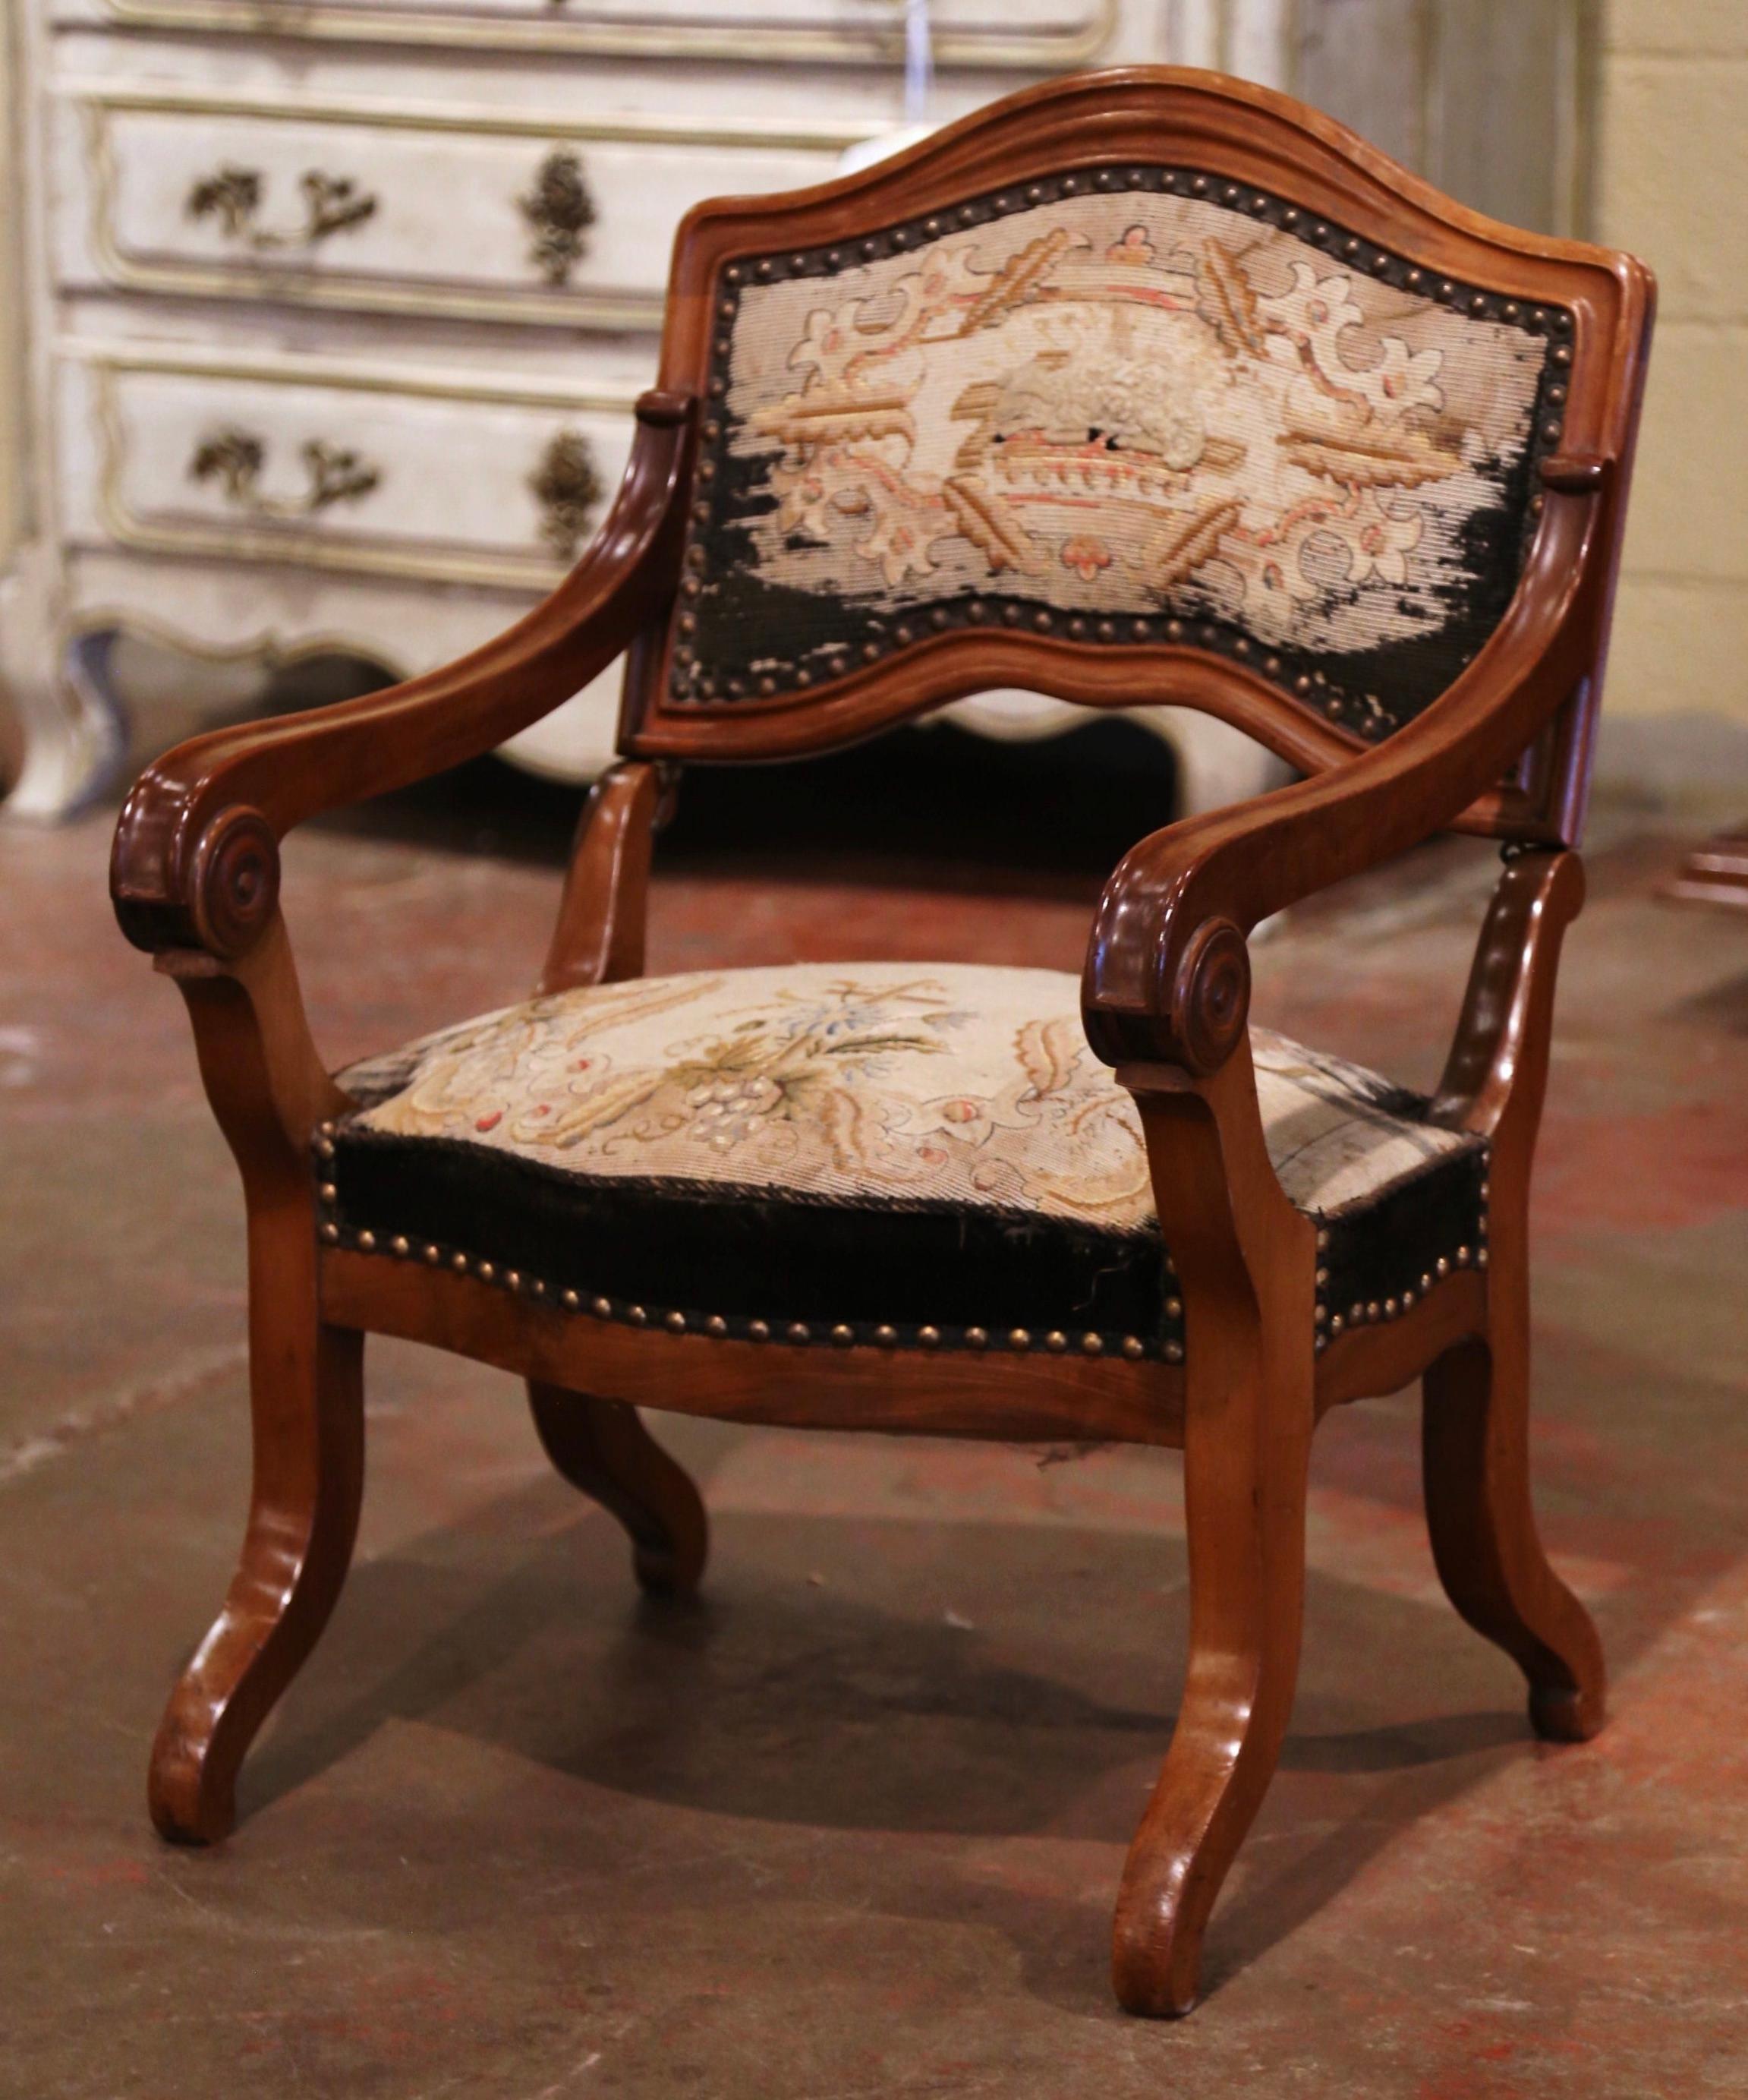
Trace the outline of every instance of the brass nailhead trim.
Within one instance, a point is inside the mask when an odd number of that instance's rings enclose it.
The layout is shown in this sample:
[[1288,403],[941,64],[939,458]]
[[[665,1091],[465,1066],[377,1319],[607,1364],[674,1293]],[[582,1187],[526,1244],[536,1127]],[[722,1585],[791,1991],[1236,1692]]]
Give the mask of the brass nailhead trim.
[[340,1237],[339,1227],[331,1221],[323,1223],[320,1228],[320,1236],[326,1242],[330,1243],[337,1242]]
[[721,1338],[728,1333],[728,1323],[720,1315],[712,1315],[707,1319],[705,1325],[707,1333],[713,1338]]
[[1007,1338],[1009,1346],[1017,1351],[1024,1351],[1031,1348],[1032,1339],[1029,1331],[1022,1327],[1016,1327],[1010,1330]]

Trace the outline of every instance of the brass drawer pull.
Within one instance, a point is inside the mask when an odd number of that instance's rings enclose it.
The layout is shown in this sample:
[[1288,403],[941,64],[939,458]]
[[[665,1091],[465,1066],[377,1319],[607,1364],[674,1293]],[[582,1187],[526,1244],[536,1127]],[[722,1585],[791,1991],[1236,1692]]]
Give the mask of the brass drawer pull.
[[533,234],[529,254],[548,285],[561,289],[567,284],[571,270],[585,252],[584,232],[595,223],[597,213],[584,179],[581,158],[573,151],[558,148],[549,153],[539,168],[532,188],[517,201],[521,213]]
[[587,531],[592,513],[602,495],[601,482],[589,447],[582,435],[573,430],[561,430],[551,441],[527,483],[543,514],[539,536],[561,562],[574,561]]
[[186,202],[187,215],[194,219],[215,218],[227,237],[243,240],[259,252],[314,247],[338,232],[359,226],[373,216],[379,206],[376,195],[359,190],[353,179],[307,170],[299,181],[304,200],[303,225],[287,232],[258,226],[256,219],[263,201],[265,182],[261,172],[227,165],[192,184]]
[[257,516],[283,519],[299,519],[316,514],[339,502],[357,502],[376,489],[381,480],[381,470],[353,450],[320,439],[309,439],[299,449],[309,481],[302,497],[293,500],[269,497],[258,486],[266,461],[266,446],[261,439],[231,426],[200,441],[187,467],[190,479],[197,482],[218,481],[227,501]]

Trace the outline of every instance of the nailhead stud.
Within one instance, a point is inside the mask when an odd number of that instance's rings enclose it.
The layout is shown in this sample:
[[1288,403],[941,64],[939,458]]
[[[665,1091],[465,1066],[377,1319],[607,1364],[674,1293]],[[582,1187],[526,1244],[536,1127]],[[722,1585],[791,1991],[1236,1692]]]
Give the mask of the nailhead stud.
[[529,1286],[530,1293],[532,1297],[537,1299],[544,1299],[547,1293],[547,1285],[544,1280],[535,1279]]
[[919,1328],[918,1336],[918,1343],[925,1348],[932,1348],[939,1346],[942,1338],[939,1329],[931,1325],[926,1325]]
[[1173,1318],[1182,1317],[1183,1311],[1183,1304],[1180,1298],[1173,1296],[1166,1300],[1165,1309],[1168,1317]]
[[687,1323],[684,1312],[674,1309],[665,1315],[663,1324],[670,1333],[681,1335],[686,1331]]
[[1165,1344],[1163,1352],[1165,1361],[1174,1364],[1182,1362],[1184,1356],[1183,1344],[1176,1341],[1169,1341]]
[[504,1272],[502,1279],[504,1287],[512,1293],[518,1292],[522,1286],[522,1277],[519,1271],[511,1269]]
[[1064,1352],[1068,1347],[1067,1335],[1059,1330],[1049,1330],[1044,1337],[1046,1348],[1054,1352]]
[[641,1304],[631,1304],[626,1308],[626,1317],[628,1321],[635,1326],[642,1327],[647,1324],[649,1316],[646,1310]]
[[575,1312],[579,1309],[581,1302],[579,1295],[574,1289],[566,1289],[561,1295],[561,1304],[564,1310]]
[[427,1264],[435,1264],[441,1260],[441,1250],[436,1244],[427,1244],[423,1250],[423,1258]]
[[1325,1324],[1328,1317],[1328,1308],[1320,1303],[1314,1307],[1314,1324],[1319,1326]]
[[1029,1349],[1032,1344],[1032,1338],[1029,1331],[1023,1327],[1016,1327],[1010,1330],[1007,1338],[1009,1345],[1015,1350],[1023,1351]]
[[1087,1332],[1081,1337],[1080,1346],[1083,1353],[1090,1357],[1096,1357],[1103,1354],[1103,1343],[1101,1335],[1094,1332]]
[[846,1323],[834,1324],[830,1331],[830,1339],[834,1344],[841,1347],[851,1346],[855,1339],[854,1330]]
[[320,1228],[320,1237],[326,1242],[332,1243],[337,1242],[340,1237],[339,1227],[332,1222],[325,1222]]
[[723,1338],[729,1332],[727,1321],[720,1315],[711,1315],[705,1321],[705,1329],[707,1335],[713,1338]]
[[465,1273],[469,1266],[469,1258],[465,1252],[458,1251],[451,1257],[451,1268],[457,1273]]
[[1432,1288],[1433,1279],[1432,1273],[1429,1272],[1422,1274],[1420,1284],[1420,1291],[1424,1294]]
[[1330,1241],[1330,1235],[1327,1228],[1319,1228],[1316,1233],[1315,1241],[1316,1250],[1320,1252],[1328,1251]]
[[980,1326],[971,1326],[965,1330],[964,1339],[967,1346],[974,1349],[981,1350],[987,1348],[989,1339],[988,1331]]
[[1345,1331],[1346,1322],[1342,1315],[1337,1313],[1332,1316],[1329,1321],[1329,1330],[1332,1335],[1336,1335]]
[[790,1324],[786,1330],[786,1339],[791,1342],[800,1345],[811,1340],[811,1330],[805,1322],[796,1321]]
[[478,1265],[477,1273],[481,1280],[488,1283],[493,1281],[496,1274],[495,1265],[489,1261],[481,1261]]
[[896,1330],[890,1325],[882,1324],[874,1329],[874,1339],[879,1346],[889,1348],[896,1345],[898,1339]]
[[366,1229],[359,1233],[357,1243],[361,1251],[370,1252],[374,1251],[376,1245],[376,1236],[372,1231]]
[[1478,1268],[1485,1268],[1488,1265],[1489,1255],[1488,1249],[1484,1246],[1477,1251],[1476,1264]]
[[1368,1321],[1376,1321],[1380,1319],[1382,1309],[1378,1301],[1368,1301],[1366,1307],[1366,1316]]
[[1442,1280],[1449,1277],[1452,1265],[1447,1258],[1440,1257],[1435,1264],[1435,1273],[1438,1277]]
[[1401,1303],[1402,1309],[1406,1311],[1411,1308],[1416,1301],[1416,1294],[1412,1288],[1405,1288],[1401,1295]]
[[1384,1303],[1384,1315],[1386,1320],[1394,1319],[1398,1314],[1399,1308],[1398,1299],[1392,1295],[1386,1298]]
[[755,1319],[749,1322],[749,1337],[756,1342],[763,1342],[768,1339],[771,1331],[768,1322],[761,1319]]
[[391,1241],[391,1251],[395,1255],[403,1257],[407,1255],[410,1251],[408,1240],[403,1236],[396,1235]]
[[1464,1267],[1469,1264],[1471,1259],[1471,1250],[1467,1245],[1459,1246],[1456,1251],[1455,1259],[1458,1267]]
[[321,1184],[319,1192],[321,1201],[325,1204],[332,1204],[336,1202],[337,1195],[337,1187],[332,1182]]
[[318,1156],[324,1159],[332,1159],[335,1154],[335,1148],[332,1140],[325,1137],[318,1140],[315,1148]]
[[1124,1337],[1121,1344],[1121,1350],[1125,1357],[1132,1361],[1143,1357],[1145,1353],[1144,1345],[1138,1338],[1131,1335]]

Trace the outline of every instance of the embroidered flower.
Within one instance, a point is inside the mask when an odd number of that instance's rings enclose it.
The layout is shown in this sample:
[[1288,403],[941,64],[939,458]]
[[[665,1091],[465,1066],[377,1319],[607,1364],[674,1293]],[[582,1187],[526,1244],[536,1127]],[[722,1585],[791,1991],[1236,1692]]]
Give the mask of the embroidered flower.
[[1407,554],[1420,543],[1424,530],[1423,519],[1417,513],[1398,518],[1385,509],[1374,492],[1367,491],[1361,496],[1352,515],[1343,522],[1340,534],[1353,555],[1349,580],[1358,585],[1376,576],[1398,586],[1407,582]]
[[1420,406],[1438,410],[1445,405],[1443,390],[1433,382],[1443,362],[1442,351],[1433,348],[1413,352],[1402,338],[1392,337],[1383,339],[1381,362],[1363,377],[1364,390],[1375,404],[1401,414]]
[[1150,267],[1156,260],[1156,251],[1143,226],[1136,223],[1126,229],[1120,241],[1111,245],[1106,250],[1106,259],[1111,262]]
[[1091,583],[1101,571],[1112,566],[1112,555],[1103,541],[1091,535],[1080,534],[1066,540],[1060,549],[1060,558],[1063,566],[1077,572],[1084,582]]

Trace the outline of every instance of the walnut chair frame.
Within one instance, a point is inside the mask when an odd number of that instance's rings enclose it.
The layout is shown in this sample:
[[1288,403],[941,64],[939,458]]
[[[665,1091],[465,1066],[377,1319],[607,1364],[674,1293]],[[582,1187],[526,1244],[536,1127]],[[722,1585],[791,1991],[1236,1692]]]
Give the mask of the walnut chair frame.
[[[704,204],[678,235],[658,387],[640,402],[634,453],[610,516],[572,573],[538,609],[464,661],[357,701],[197,738],[150,768],[121,814],[112,880],[121,925],[185,996],[207,1093],[240,1169],[248,1216],[253,1489],[241,1560],[219,1615],[171,1696],[151,1759],[150,1807],[167,1838],[205,1843],[232,1829],[236,1771],[253,1735],[320,1634],[347,1570],[363,1487],[361,1357],[367,1332],[435,1343],[526,1378],[540,1437],[559,1471],[622,1520],[645,1587],[686,1592],[702,1570],[707,1524],[697,1491],[642,1427],[640,1405],[745,1422],[1010,1438],[1122,1439],[1183,1449],[1192,1595],[1187,1683],[1169,1754],[1129,1854],[1115,1915],[1116,1995],[1136,2013],[1181,2014],[1195,2001],[1204,1926],[1275,1766],[1293,1696],[1301,1629],[1307,1461],[1315,1423],[1331,1406],[1424,1380],[1425,1502],[1438,1571],[1457,1610],[1521,1666],[1538,1732],[1578,1740],[1600,1725],[1605,1666],[1593,1626],[1539,1544],[1529,1494],[1527,1200],[1561,944],[1584,893],[1577,846],[1654,293],[1631,257],[1511,230],[1450,201],[1335,124],[1272,92],[1203,73],[1151,68],[1080,77],[1022,93],[867,172],[794,196]],[[1250,732],[1301,769],[1298,785],[1147,837],[1111,876],[1093,923],[1082,986],[1088,1036],[1139,1104],[1162,1228],[1182,1282],[1185,1344],[1161,1361],[1017,1335],[984,1353],[893,1352],[842,1330],[754,1341],[680,1316],[605,1321],[535,1280],[420,1260],[420,1249],[337,1243],[309,1164],[349,1104],[312,1044],[280,903],[278,840],[296,823],[488,752],[629,651],[619,762],[588,798],[540,988],[601,985],[641,973],[651,845],[681,764],[780,759],[845,743],[983,687],[1021,685],[1095,707],[1164,700],[1204,708]],[[1231,648],[1158,629],[1095,650],[1060,620],[1022,631],[927,633],[812,690],[702,704],[671,678],[700,439],[714,392],[714,316],[746,258],[891,229],[993,185],[1121,179],[1135,159],[1181,164],[1279,200],[1440,281],[1442,296],[1546,305],[1566,374],[1521,580],[1495,632],[1438,700],[1381,744],[1297,704]],[[1260,919],[1453,826],[1502,840],[1506,857],[1431,1118],[1490,1141],[1485,1235],[1399,1300],[1332,1316],[1318,1304],[1318,1229],[1285,1199],[1265,1148],[1248,1036],[1248,932]]]

